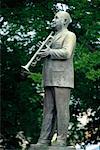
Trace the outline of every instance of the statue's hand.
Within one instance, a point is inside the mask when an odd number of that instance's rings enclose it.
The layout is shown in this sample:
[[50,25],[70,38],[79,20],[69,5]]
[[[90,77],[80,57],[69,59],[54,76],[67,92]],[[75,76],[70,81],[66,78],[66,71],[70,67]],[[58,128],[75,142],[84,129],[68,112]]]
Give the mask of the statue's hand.
[[37,54],[42,58],[46,57],[50,55],[50,50],[49,52],[48,48],[44,49],[43,49]]

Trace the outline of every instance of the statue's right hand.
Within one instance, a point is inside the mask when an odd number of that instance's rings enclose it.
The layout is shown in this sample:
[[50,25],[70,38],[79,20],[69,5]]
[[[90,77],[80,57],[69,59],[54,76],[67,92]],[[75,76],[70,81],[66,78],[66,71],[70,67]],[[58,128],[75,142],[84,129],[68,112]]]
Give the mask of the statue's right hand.
[[47,47],[46,49],[42,49],[38,54],[41,58],[47,57],[50,53]]

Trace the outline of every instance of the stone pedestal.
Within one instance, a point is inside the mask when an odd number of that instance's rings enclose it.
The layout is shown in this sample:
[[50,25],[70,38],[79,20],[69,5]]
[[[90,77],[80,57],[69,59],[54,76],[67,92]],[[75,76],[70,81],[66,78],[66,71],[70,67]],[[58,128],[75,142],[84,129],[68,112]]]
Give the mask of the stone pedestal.
[[72,146],[66,146],[62,147],[56,146],[50,146],[49,145],[48,150],[77,150]]
[[56,146],[45,146],[37,147],[34,145],[33,145],[28,149],[31,150],[77,150],[72,146],[62,146],[64,147]]

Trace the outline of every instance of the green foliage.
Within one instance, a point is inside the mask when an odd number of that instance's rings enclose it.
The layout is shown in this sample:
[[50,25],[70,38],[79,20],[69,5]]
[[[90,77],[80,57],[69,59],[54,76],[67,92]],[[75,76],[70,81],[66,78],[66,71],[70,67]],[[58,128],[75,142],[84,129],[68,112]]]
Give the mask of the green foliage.
[[31,73],[28,77],[28,78],[32,78],[32,80],[36,83],[41,84],[42,80],[42,75],[39,73]]
[[[42,76],[41,72],[42,66],[41,64],[42,62],[35,67],[32,72],[27,78],[20,75],[21,71],[21,66],[27,63],[35,52],[36,50],[35,46],[39,40],[46,38],[49,33],[49,30],[46,30],[47,22],[52,20],[55,8],[53,4],[57,5],[55,4],[58,2],[48,1],[22,1],[18,1],[6,0],[2,1],[1,16],[1,42],[2,50],[1,79],[2,87],[1,91],[2,105],[2,120],[1,124],[2,134],[6,139],[10,140],[10,138],[15,136],[19,131],[24,131],[26,138],[30,137],[32,142],[36,142],[38,138],[40,131],[42,116],[43,98],[41,95],[41,86]],[[62,0],[61,2],[69,6],[67,10],[72,15],[73,21],[69,28],[72,31],[76,33],[77,39],[77,43],[75,51],[74,61],[75,71],[75,88],[72,92],[72,104],[70,108],[71,112],[71,123],[73,124],[69,134],[70,135],[69,142],[73,141],[74,143],[80,139],[80,142],[88,140],[85,137],[85,132],[89,130],[89,126],[91,126],[91,130],[94,133],[95,128],[98,129],[99,111],[99,94],[100,88],[99,84],[100,72],[99,65],[100,67],[100,53],[98,45],[99,41],[99,25],[98,21],[99,17],[98,9],[99,3],[97,0],[93,1],[89,1],[85,0],[81,1],[77,0],[64,1]],[[85,112],[89,108],[91,108],[93,113],[95,111],[95,115],[90,117],[92,120],[84,127],[86,128],[79,129],[78,126],[77,116],[81,113]],[[90,139],[96,141],[98,134],[98,130],[95,130],[95,137]],[[11,143],[6,145],[9,149]],[[30,49],[34,45],[35,49]],[[77,137],[74,136],[77,134]],[[11,144],[14,145],[14,143]]]

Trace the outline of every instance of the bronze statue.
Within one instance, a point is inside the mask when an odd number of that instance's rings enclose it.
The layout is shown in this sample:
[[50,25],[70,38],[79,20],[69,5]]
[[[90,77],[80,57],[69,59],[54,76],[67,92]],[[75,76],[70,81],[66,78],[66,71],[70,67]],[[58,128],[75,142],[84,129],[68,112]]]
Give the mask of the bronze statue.
[[71,22],[72,21],[70,16],[69,13],[63,11],[59,11],[54,17],[53,21],[52,19],[51,27],[54,28],[55,34],[54,34],[52,43],[50,47],[41,50],[38,55],[42,58],[44,58],[43,73],[43,83],[45,91],[44,102],[44,108],[43,121],[40,136],[37,144],[35,144],[36,147],[44,145],[50,145],[52,137],[55,131],[54,129],[56,129],[57,134],[57,138],[56,145],[59,146],[66,146],[69,118],[70,120],[69,109],[70,93],[72,88],[74,88],[74,78],[73,59],[73,55],[76,43],[76,38],[75,34],[67,29],[68,26]]

